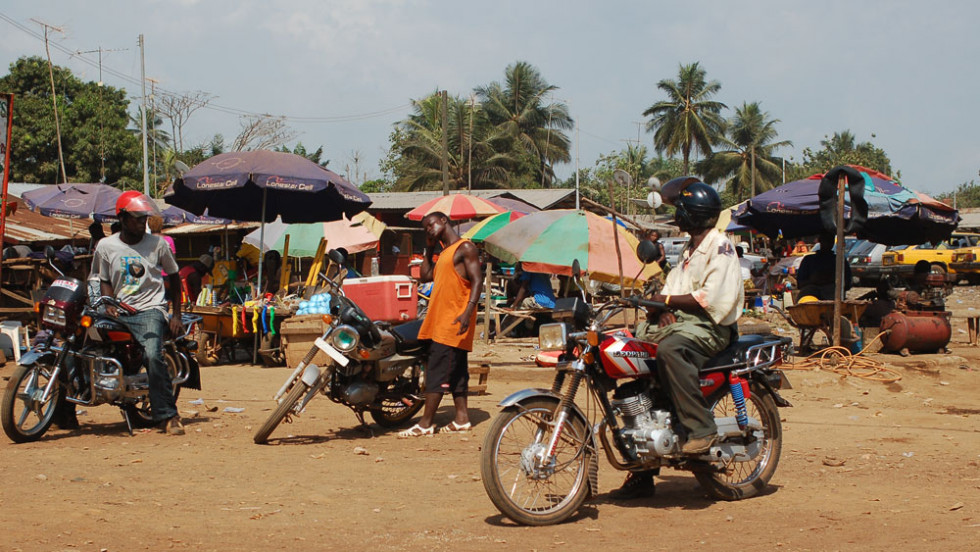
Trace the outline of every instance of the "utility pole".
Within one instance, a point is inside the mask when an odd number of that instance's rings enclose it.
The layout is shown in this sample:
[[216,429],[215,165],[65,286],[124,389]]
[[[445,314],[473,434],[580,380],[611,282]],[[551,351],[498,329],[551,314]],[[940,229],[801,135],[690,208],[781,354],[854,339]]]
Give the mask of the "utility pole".
[[473,123],[473,119],[476,102],[474,95],[471,95],[469,100],[470,114],[470,123],[468,143],[469,147],[467,169],[468,167],[468,192],[472,192],[472,143]]
[[579,126],[576,120],[575,124],[576,136],[576,146],[575,169],[575,206],[576,210],[580,210],[580,173],[579,169],[580,139]]
[[99,124],[100,128],[99,139],[99,150],[101,167],[100,168],[100,182],[104,183],[106,179],[105,174],[105,165],[106,153],[104,123],[104,115],[101,111],[103,107],[102,99],[103,99],[102,93],[104,86],[102,75],[102,60],[104,52],[123,51],[127,49],[105,49],[100,46],[97,49],[85,51],[76,51],[75,54],[78,55],[93,53],[98,53],[99,73],[99,79],[97,84],[100,93],[99,98],[99,107],[100,111]]
[[444,90],[440,93],[441,97],[442,141],[442,163],[443,195],[449,195],[448,159],[448,92]]
[[143,193],[150,197],[149,184],[148,158],[147,141],[147,133],[146,120],[147,116],[146,109],[146,89],[145,85],[146,81],[145,73],[144,36],[140,34],[138,40],[140,50],[141,62],[142,107],[141,118],[142,141],[143,155]]
[[[155,134],[155,128],[152,126],[156,115],[155,108],[155,84],[159,82],[159,80],[148,77],[145,80],[150,82],[151,86],[150,100],[151,104],[151,116],[149,120],[150,128],[150,132]],[[153,178],[153,191],[159,193],[157,177],[157,166],[156,145],[157,141],[155,136],[152,142],[152,156]]]
[[53,76],[53,69],[50,54],[48,35],[49,29],[65,34],[62,28],[53,26],[36,19],[30,19],[34,22],[40,25],[44,28],[44,36],[52,95],[59,158],[62,180],[63,183],[67,183],[67,178],[63,155],[60,131],[60,124],[57,103],[57,96]]

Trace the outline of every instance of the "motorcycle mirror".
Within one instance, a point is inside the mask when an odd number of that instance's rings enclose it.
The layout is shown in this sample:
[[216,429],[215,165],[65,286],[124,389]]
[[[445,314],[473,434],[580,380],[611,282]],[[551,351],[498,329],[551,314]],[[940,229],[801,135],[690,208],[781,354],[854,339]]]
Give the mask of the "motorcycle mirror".
[[654,260],[658,249],[651,240],[642,240],[637,244],[636,253],[637,257],[644,265],[649,264]]
[[346,257],[345,253],[339,250],[335,249],[331,249],[327,254],[331,261],[339,265],[344,265],[346,262]]
[[47,245],[44,249],[45,258],[50,261],[54,261],[56,257],[56,251],[53,246]]
[[128,269],[129,274],[134,277],[138,279],[142,277],[145,273],[145,267],[139,262],[129,264]]
[[572,275],[576,280],[580,278],[581,274],[581,266],[578,259],[574,259],[572,265]]

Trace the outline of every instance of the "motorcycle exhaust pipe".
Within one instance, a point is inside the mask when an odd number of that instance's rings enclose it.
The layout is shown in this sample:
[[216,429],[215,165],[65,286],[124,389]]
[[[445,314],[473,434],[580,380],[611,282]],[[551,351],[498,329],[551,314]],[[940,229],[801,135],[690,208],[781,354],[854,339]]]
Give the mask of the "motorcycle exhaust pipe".
[[596,426],[595,431],[599,436],[604,451],[608,462],[616,469],[622,471],[628,471],[642,467],[642,462],[637,461],[625,463],[615,456],[614,451],[615,446],[610,443],[606,429],[607,423],[604,418]]

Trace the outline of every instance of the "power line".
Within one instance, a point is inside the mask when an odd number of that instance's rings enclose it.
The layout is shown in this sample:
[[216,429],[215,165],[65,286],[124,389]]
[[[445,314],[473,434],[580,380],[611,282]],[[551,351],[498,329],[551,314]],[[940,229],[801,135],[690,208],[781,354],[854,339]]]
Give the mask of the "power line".
[[[203,108],[240,117],[272,117],[298,123],[334,123],[353,122],[375,118],[406,110],[411,107],[411,103],[404,104],[377,111],[350,115],[332,116],[276,115],[263,113],[207,102],[200,102]],[[140,79],[97,62],[82,54],[89,53],[70,49],[52,42],[51,47],[94,68],[98,68],[106,73],[135,86],[142,86]],[[19,30],[43,42],[45,37],[0,11],[0,19],[6,22]],[[195,103],[195,100],[183,94],[163,88],[157,88],[159,94],[179,98],[186,98]]]

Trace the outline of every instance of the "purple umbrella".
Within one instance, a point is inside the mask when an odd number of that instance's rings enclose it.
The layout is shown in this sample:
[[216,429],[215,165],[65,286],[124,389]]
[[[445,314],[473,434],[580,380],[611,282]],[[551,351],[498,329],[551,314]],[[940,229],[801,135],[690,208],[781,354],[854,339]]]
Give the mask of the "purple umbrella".
[[98,214],[110,213],[114,215],[116,199],[122,194],[122,190],[107,184],[94,183],[64,184],[51,185],[26,192],[21,196],[28,207],[42,215],[59,218],[93,218]]
[[[208,210],[210,216],[262,222],[260,229],[260,242],[264,242],[265,223],[274,221],[278,215],[286,223],[329,222],[351,217],[367,209],[371,202],[369,197],[337,174],[301,156],[289,153],[260,150],[219,154],[200,163],[179,177],[165,196],[165,201],[199,215]],[[258,277],[262,282],[263,257],[259,256]],[[252,362],[256,361],[258,340],[256,336]]]
[[[852,169],[854,178],[849,179],[850,192],[845,198],[845,219],[848,223],[848,231],[863,239],[887,245],[908,245],[940,241],[947,238],[956,227],[959,219],[957,210],[928,196],[911,190],[885,174],[859,166],[845,166]],[[772,237],[792,238],[819,234],[826,231],[827,225],[822,221],[819,189],[825,175],[817,174],[805,179],[791,182],[755,196],[743,204],[733,215],[733,220]],[[851,215],[852,196],[859,207],[859,218]]]
[[220,154],[203,161],[178,178],[165,198],[166,202],[201,216],[207,208],[210,216],[249,221],[271,222],[279,215],[285,223],[325,222],[339,220],[345,215],[349,218],[366,209],[371,202],[369,197],[337,174],[299,155],[264,150]]

